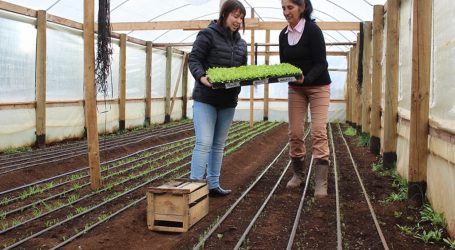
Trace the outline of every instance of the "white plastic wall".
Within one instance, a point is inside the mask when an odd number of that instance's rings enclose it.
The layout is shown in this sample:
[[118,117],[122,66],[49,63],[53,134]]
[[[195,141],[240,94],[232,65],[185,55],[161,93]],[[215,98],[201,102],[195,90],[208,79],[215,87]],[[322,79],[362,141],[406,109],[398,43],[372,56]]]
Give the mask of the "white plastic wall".
[[454,85],[455,73],[455,20],[451,17],[455,10],[455,1],[451,0],[435,0],[433,3],[433,38],[432,61],[432,77],[430,89],[430,114],[431,124],[447,131],[451,132],[451,136],[443,140],[434,135],[429,136],[429,145],[430,155],[428,159],[427,180],[427,194],[434,208],[439,212],[443,212],[447,221],[452,237],[455,237],[455,157],[455,91]]

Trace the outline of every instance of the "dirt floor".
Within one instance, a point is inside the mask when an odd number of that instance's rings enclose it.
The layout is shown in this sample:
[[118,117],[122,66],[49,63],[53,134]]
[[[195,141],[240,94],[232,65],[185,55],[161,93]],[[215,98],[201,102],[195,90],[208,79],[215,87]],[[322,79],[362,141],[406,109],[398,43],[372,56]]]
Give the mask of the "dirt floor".
[[[186,233],[167,233],[151,231],[147,228],[146,213],[146,200],[125,211],[65,246],[64,249],[192,249],[212,224],[220,218],[264,168],[270,164],[287,143],[287,124],[283,124],[263,135],[259,135],[225,158],[223,162],[221,181],[222,187],[234,190],[229,196],[220,198],[210,198],[209,213]],[[351,137],[347,137],[350,149],[370,199],[389,249],[442,249],[444,244],[425,244],[420,240],[402,233],[396,225],[415,225],[419,217],[419,209],[414,207],[412,203],[406,201],[396,202],[383,202],[395,190],[391,185],[392,179],[388,176],[381,176],[372,171],[371,165],[378,162],[378,157],[368,152],[366,147],[359,146],[358,139]],[[336,160],[340,198],[340,212],[343,223],[341,227],[344,249],[384,249],[380,240],[346,148],[335,126],[333,126],[336,157],[331,159],[333,165]],[[261,216],[242,247],[246,249],[285,249],[304,186],[299,189],[291,190],[284,188],[291,175],[290,169],[284,175],[283,180],[277,187],[275,194]],[[309,183],[306,198],[294,241],[293,249],[337,249],[336,203],[334,173],[333,167],[329,175],[329,195],[321,199],[313,199],[312,175]],[[288,164],[287,149],[277,162],[252,191],[245,201],[240,203],[233,215],[229,217],[206,243],[204,249],[232,249],[241,234]],[[77,166],[87,165],[85,157],[79,157],[63,164],[50,164],[40,171],[28,170],[8,175],[8,180],[2,179],[2,189],[73,169]],[[106,159],[168,141],[188,135],[181,135],[171,138],[162,138],[158,141],[148,142],[141,146],[131,146],[107,153],[102,158]],[[37,239],[36,247],[46,249],[56,243],[47,239]],[[310,164],[310,149],[305,166]],[[311,142],[308,138],[306,145],[311,149]]]

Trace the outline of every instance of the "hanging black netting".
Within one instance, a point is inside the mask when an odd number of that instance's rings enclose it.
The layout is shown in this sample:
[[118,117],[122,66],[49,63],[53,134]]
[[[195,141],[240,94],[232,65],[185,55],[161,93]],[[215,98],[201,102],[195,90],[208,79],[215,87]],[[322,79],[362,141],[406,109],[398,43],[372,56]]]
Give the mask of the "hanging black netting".
[[111,38],[110,21],[110,0],[99,0],[98,21],[98,28],[97,49],[96,58],[95,73],[97,89],[99,93],[103,93],[106,98],[108,91],[108,77],[110,73],[111,60],[112,50]]
[[364,38],[364,29],[365,27],[363,22],[360,22],[360,34],[358,43],[357,43],[359,47],[358,60],[358,65],[357,86],[360,90],[362,88],[363,80],[363,64],[364,58],[363,58]]

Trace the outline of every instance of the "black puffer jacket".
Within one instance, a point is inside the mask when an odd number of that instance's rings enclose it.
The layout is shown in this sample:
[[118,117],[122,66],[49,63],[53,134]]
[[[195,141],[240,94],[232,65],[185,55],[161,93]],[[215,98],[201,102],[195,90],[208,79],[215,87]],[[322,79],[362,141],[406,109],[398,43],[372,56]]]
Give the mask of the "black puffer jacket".
[[232,33],[228,28],[225,28],[217,24],[216,21],[212,21],[207,28],[199,32],[195,41],[191,52],[189,56],[189,67],[192,74],[196,81],[193,91],[192,98],[197,101],[213,105],[220,108],[236,107],[240,91],[240,87],[228,89],[213,89],[206,86],[199,82],[199,79],[206,74],[207,69],[213,67],[235,67],[247,64],[247,47],[246,43],[240,36],[239,32]]

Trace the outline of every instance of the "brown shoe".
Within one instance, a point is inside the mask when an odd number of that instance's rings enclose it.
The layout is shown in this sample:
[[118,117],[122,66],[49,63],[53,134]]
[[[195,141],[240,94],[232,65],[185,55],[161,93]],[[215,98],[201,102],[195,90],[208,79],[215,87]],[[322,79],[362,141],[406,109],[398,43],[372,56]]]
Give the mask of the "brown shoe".
[[323,160],[317,159],[315,165],[314,164],[315,170],[315,182],[314,197],[319,198],[323,198],[321,197],[327,196],[327,189],[328,181],[327,183],[328,171],[329,161],[325,160]]
[[292,166],[293,174],[292,178],[289,180],[286,186],[286,188],[297,188],[302,184],[303,180],[303,171],[304,161],[304,157],[300,157],[302,158],[292,158],[291,161]]

